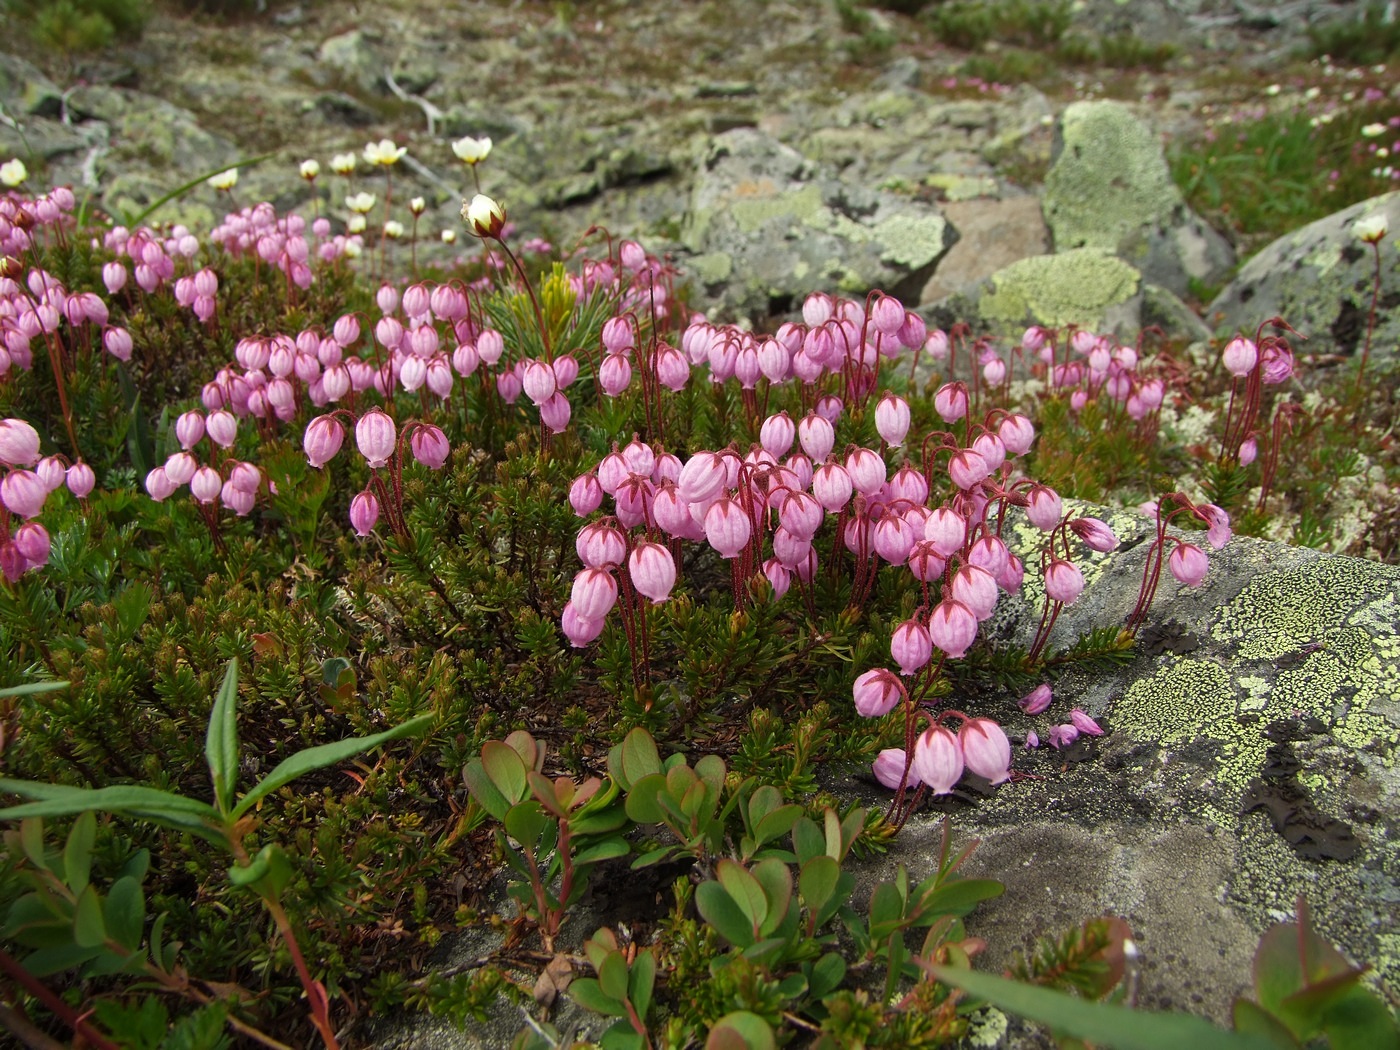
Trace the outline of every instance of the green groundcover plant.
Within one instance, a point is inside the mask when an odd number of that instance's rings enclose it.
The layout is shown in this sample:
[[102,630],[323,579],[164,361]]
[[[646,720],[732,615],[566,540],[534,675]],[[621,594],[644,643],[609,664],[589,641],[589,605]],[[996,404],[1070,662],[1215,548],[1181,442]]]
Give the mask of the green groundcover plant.
[[[1194,587],[1236,530],[1345,548],[1356,512],[1339,480],[1394,476],[1366,348],[1340,384],[1305,390],[1287,320],[1269,317],[1203,361],[1149,331],[1130,343],[1081,329],[1030,329],[1010,346],[959,327],[939,332],[892,296],[808,296],[797,314],[752,332],[703,317],[670,262],[596,230],[571,250],[517,237],[503,205],[478,192],[443,240],[464,250],[445,265],[419,265],[421,200],[395,201],[393,173],[405,150],[386,139],[330,161],[344,209],[333,206],[316,161],[300,165],[310,216],[237,201],[237,170],[211,175],[230,210],[212,231],[103,220],[62,187],[38,190],[21,160],[0,172],[0,599],[0,753],[7,833],[0,861],[0,1022],[29,1046],[69,1037],[91,1046],[365,1045],[378,1017],[425,1010],[470,1027],[503,1000],[546,1007],[561,995],[609,1019],[604,1046],[949,1046],[988,1002],[1103,1046],[1155,1046],[1153,1030],[1215,1046],[1384,1046],[1393,1020],[1353,967],[1298,923],[1262,944],[1255,1002],[1237,1009],[1235,1033],[1126,1011],[1135,953],[1127,926],[1108,917],[1045,942],[1006,982],[976,971],[975,907],[1002,887],[962,875],[950,828],[931,871],[899,874],[858,900],[851,865],[887,844],[923,800],[968,782],[1006,786],[1015,774],[1008,727],[1029,744],[1060,748],[1103,729],[1084,712],[1055,710],[1058,676],[1130,660],[1163,574]],[[1054,647],[1051,628],[1119,538],[1076,499],[1139,509],[1147,538],[1141,596],[1131,616]],[[627,928],[575,929],[582,894],[627,871],[662,883],[664,903]],[[455,928],[497,928],[501,946],[469,967],[435,971],[425,956]],[[868,771],[889,795],[878,809],[840,802],[817,781],[819,768]],[[989,621],[1013,602],[1040,614],[1025,645],[991,635]],[[493,144],[466,137],[452,147],[476,180]],[[510,883],[502,913],[484,906],[498,869]],[[558,1034],[536,1021],[517,1045],[552,1045]],[[1383,228],[1357,228],[1379,267]]]

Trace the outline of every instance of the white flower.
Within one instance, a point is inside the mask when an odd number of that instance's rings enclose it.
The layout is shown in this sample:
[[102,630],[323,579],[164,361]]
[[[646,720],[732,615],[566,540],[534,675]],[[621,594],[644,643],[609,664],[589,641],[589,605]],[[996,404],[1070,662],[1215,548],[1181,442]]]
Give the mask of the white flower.
[[1385,133],[1387,129],[1387,124],[1376,122],[1364,126],[1361,130],[1361,134],[1366,137],[1371,138],[1377,137]]
[[374,206],[377,199],[375,195],[365,192],[361,192],[345,198],[345,206],[351,211],[362,215],[368,213]]
[[347,223],[347,230],[353,234],[363,233],[367,226],[367,221],[364,215],[357,214],[351,216]]
[[314,179],[320,174],[320,167],[319,162],[314,159],[310,159],[302,162],[299,169],[301,177],[309,181]]
[[237,184],[239,175],[238,169],[234,167],[209,177],[206,183],[217,190],[226,191],[230,190]]
[[469,203],[464,203],[461,214],[471,231],[478,237],[497,237],[505,224],[506,216],[504,208],[493,199],[483,194],[477,193]]
[[446,244],[451,244],[455,243],[457,236],[456,231],[451,229],[445,229],[441,231],[441,241]]
[[485,159],[492,150],[492,140],[488,137],[475,138],[468,136],[453,142],[452,147],[454,154],[465,163],[474,165]]
[[397,239],[403,236],[404,232],[404,226],[399,222],[394,220],[390,220],[385,222],[383,229],[384,236],[389,239]]
[[409,210],[415,216],[421,215],[426,210],[426,201],[422,196],[412,198],[409,203]]
[[353,172],[356,166],[356,156],[352,153],[335,154],[330,161],[331,170],[337,174],[344,175],[348,175]]
[[343,247],[343,253],[346,258],[354,259],[359,258],[362,254],[362,246],[358,239],[351,239],[346,242]]
[[1280,93],[1282,89],[1280,84],[1275,83],[1268,86],[1265,90],[1265,94],[1269,96],[1276,96]]
[[1304,98],[1309,101],[1317,99],[1321,93],[1321,89],[1316,86],[1308,88],[1304,93]]
[[0,183],[7,187],[16,187],[25,181],[28,177],[28,172],[24,163],[19,158],[14,158],[0,165]]
[[1386,216],[1380,212],[1365,217],[1357,221],[1352,228],[1353,235],[1369,244],[1378,244],[1386,235],[1388,231],[1388,224]]
[[397,147],[393,141],[387,138],[381,140],[377,143],[369,143],[364,147],[363,154],[365,161],[372,165],[393,166],[406,152],[406,147]]

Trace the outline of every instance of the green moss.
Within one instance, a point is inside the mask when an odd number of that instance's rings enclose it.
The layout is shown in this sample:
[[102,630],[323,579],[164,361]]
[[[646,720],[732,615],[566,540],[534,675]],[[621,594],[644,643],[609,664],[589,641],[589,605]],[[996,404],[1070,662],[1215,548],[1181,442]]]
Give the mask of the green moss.
[[1012,325],[1033,322],[1056,327],[1072,324],[1095,329],[1101,327],[1108,309],[1126,302],[1139,288],[1140,276],[1134,268],[1102,250],[1080,249],[1051,256],[1038,256],[1021,260],[1002,270],[992,278],[994,288],[980,299],[980,311],[987,320]]

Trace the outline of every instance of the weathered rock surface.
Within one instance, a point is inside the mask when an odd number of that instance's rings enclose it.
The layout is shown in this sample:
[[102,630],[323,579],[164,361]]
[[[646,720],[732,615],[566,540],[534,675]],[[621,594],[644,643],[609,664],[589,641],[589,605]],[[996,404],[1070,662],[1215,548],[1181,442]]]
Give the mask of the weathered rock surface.
[[1357,355],[1365,346],[1375,278],[1375,258],[1372,248],[1358,239],[1352,230],[1356,222],[1366,216],[1385,216],[1392,235],[1380,240],[1381,287],[1371,353],[1375,359],[1392,358],[1400,335],[1400,259],[1393,234],[1400,229],[1400,191],[1357,204],[1278,239],[1249,260],[1209,306],[1206,320],[1222,335],[1253,331],[1261,321],[1280,315],[1308,340],[1298,346],[1304,353]]
[[706,302],[716,302],[721,313],[728,310],[759,317],[791,311],[812,288],[832,288],[853,296],[875,287],[912,302],[957,235],[935,208],[832,178],[792,149],[756,130],[739,129],[714,138],[701,157],[681,240],[693,255],[686,262],[702,287]]
[[960,235],[921,292],[919,302],[933,302],[959,292],[967,292],[999,270],[1025,258],[1046,254],[1049,249],[1049,239],[1038,199],[1030,195],[997,199],[982,197],[964,200],[953,199],[959,183],[954,183],[942,212]]
[[1057,130],[1054,162],[1045,179],[1043,209],[1056,251],[1089,248],[1108,250],[1136,267],[1147,280],[1184,296],[1191,280],[1216,282],[1228,272],[1235,259],[1227,242],[1189,209],[1171,178],[1160,143],[1144,121],[1119,102],[1073,102],[1062,114]]

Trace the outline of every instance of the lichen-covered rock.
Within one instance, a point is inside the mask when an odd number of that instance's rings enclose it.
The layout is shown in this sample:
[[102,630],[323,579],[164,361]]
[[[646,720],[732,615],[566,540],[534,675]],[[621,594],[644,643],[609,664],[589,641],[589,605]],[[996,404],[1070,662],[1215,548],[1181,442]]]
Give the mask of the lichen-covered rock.
[[1182,296],[1191,279],[1212,283],[1224,277],[1235,260],[1228,243],[1189,209],[1170,176],[1160,144],[1148,126],[1119,102],[1077,102],[1066,108],[1057,129],[1054,162],[1045,180],[1044,213],[1057,251],[1084,247],[1108,250],[1136,267],[1147,279]]
[[19,56],[0,53],[0,97],[9,113],[22,116],[59,117],[62,107],[62,94],[60,89],[36,67]]
[[936,208],[842,181],[823,171],[794,150],[754,129],[739,129],[709,140],[701,157],[682,234],[683,243],[694,257],[689,265],[704,286],[704,299],[717,304],[717,313],[738,312],[755,318],[791,310],[809,291],[820,289],[859,297],[875,287],[914,303],[925,281],[957,235]]
[[[1007,266],[1024,258],[1041,255],[1049,249],[1048,238],[1038,199],[1024,195],[1001,200],[986,197],[964,200],[956,199],[959,190],[973,181],[975,176],[950,176],[949,199],[943,213],[959,232],[959,239],[939,265],[922,292],[921,302],[934,302],[954,293],[969,291],[981,281]],[[961,182],[950,182],[959,177]]]
[[1280,315],[1308,340],[1297,347],[1304,353],[1360,354],[1365,344],[1375,276],[1373,250],[1354,235],[1353,225],[1364,216],[1385,215],[1392,235],[1380,241],[1381,288],[1371,354],[1376,359],[1393,358],[1400,335],[1400,255],[1396,251],[1394,234],[1400,231],[1400,194],[1399,190],[1355,205],[1279,238],[1250,259],[1210,305],[1206,318],[1222,336],[1244,330],[1252,334],[1259,322]]
[[1128,338],[1140,329],[1142,277],[1134,268],[1104,250],[1080,249],[1053,255],[1041,255],[1022,259],[1000,270],[971,291],[948,297],[927,311],[932,322],[944,327],[963,320],[979,331],[1017,339],[1027,326],[1037,324],[1049,327],[1076,326]]

